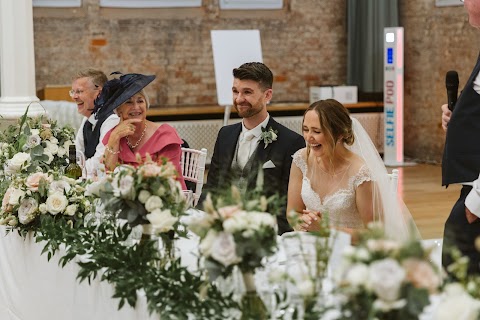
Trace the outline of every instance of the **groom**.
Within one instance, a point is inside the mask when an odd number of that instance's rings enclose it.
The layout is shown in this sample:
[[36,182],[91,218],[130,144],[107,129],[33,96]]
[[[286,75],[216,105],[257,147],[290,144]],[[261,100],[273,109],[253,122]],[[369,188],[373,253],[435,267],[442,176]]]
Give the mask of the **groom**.
[[292,230],[286,219],[286,203],[288,183],[292,156],[297,150],[306,146],[303,137],[275,121],[267,112],[267,105],[272,97],[273,74],[267,66],[258,62],[249,62],[233,70],[234,79],[232,88],[233,98],[233,104],[238,114],[243,120],[239,123],[223,127],[218,134],[205,187],[203,194],[224,190],[232,184],[239,186],[241,190],[249,189],[253,190],[256,185],[256,181],[259,168],[263,168],[264,178],[264,194],[268,197],[275,194],[279,195],[282,201],[281,212],[277,214],[278,230],[279,234]]

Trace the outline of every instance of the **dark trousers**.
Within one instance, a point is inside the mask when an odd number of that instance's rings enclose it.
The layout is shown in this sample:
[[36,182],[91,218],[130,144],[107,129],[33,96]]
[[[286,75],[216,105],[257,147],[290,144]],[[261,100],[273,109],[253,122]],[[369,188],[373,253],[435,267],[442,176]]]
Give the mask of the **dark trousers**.
[[[461,193],[459,198],[453,207],[449,216],[445,224],[442,254],[442,264],[445,268],[453,262],[450,253],[450,248],[457,248],[464,255],[469,257],[470,261],[468,271],[469,274],[480,274],[480,253],[475,246],[475,241],[477,237],[480,237],[480,219],[475,220],[472,224],[467,221],[465,211],[465,200],[467,195],[473,188],[469,186],[465,186],[461,189]],[[476,241],[480,243],[480,238]]]

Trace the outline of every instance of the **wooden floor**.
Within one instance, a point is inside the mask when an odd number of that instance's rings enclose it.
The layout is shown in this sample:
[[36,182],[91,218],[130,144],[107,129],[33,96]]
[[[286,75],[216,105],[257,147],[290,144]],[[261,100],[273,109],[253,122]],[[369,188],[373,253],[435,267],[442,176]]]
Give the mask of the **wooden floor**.
[[[458,198],[461,186],[457,185],[450,185],[447,190],[441,186],[441,165],[417,164],[413,166],[399,167],[399,190],[419,229],[423,239],[438,238],[442,238],[444,225],[452,207]],[[390,171],[394,168],[389,168]]]

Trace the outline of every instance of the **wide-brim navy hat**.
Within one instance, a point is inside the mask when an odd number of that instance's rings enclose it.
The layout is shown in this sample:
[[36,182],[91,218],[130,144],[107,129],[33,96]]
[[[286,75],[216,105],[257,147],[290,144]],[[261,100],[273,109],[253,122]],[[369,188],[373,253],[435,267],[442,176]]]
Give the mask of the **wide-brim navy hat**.
[[[95,99],[94,103],[95,107],[93,112],[96,119],[108,116],[117,108],[137,93],[139,92],[157,77],[154,75],[147,75],[132,73],[122,75],[118,78],[107,81],[103,87],[99,96]],[[119,74],[117,72],[111,74]]]

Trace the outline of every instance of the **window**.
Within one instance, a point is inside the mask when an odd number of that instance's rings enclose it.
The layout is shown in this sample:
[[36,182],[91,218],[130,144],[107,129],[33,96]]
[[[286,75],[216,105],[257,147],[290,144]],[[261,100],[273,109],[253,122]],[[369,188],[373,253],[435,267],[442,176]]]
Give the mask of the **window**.
[[123,8],[163,8],[186,7],[201,7],[202,1],[200,0],[100,0],[100,7]]
[[81,7],[81,0],[32,0],[32,3],[33,7]]
[[246,10],[251,9],[283,9],[283,0],[220,0],[220,9],[242,9]]
[[435,0],[435,4],[437,7],[450,6],[463,6],[463,2],[462,2],[459,0]]

